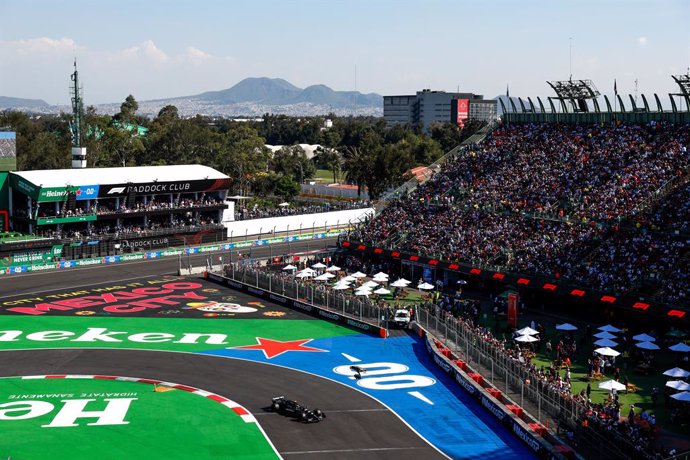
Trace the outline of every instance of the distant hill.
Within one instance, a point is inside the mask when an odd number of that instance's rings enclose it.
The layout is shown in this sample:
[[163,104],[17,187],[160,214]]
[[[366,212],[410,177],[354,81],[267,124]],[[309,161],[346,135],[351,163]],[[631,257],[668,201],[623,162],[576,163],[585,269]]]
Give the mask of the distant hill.
[[50,105],[46,101],[39,99],[29,99],[10,97],[0,96],[0,109],[28,108],[36,108],[49,107]]
[[295,86],[283,79],[263,77],[259,78],[246,78],[230,88],[224,90],[207,92],[195,96],[191,96],[183,99],[199,99],[204,101],[222,105],[244,103],[251,103],[271,106],[276,105],[311,104],[319,106],[329,106],[340,109],[349,108],[354,110],[355,104],[363,109],[367,107],[381,108],[383,101],[382,96],[375,94],[366,94],[350,91],[336,91],[325,85],[319,84],[302,89]]

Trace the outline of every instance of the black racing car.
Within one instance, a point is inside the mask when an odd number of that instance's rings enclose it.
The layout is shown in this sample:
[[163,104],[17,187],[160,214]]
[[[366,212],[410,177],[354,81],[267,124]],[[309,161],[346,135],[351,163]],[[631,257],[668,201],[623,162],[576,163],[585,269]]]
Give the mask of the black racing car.
[[286,399],[284,396],[272,397],[271,410],[285,416],[292,417],[300,421],[307,423],[314,422],[318,422],[327,417],[321,410],[317,409],[310,410],[293,400]]

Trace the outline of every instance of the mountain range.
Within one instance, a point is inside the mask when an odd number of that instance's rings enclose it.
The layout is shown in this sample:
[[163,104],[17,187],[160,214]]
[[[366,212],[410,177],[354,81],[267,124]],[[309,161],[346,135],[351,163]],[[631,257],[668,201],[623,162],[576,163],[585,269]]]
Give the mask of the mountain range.
[[[138,113],[145,116],[155,117],[160,109],[166,105],[176,105],[181,116],[194,116],[198,114],[231,117],[259,117],[266,113],[301,116],[325,115],[332,113],[339,115],[364,115],[381,116],[383,111],[383,96],[372,93],[368,94],[352,91],[336,91],[325,85],[320,84],[312,85],[302,89],[283,79],[263,77],[259,78],[246,78],[228,89],[207,92],[190,96],[182,96],[146,101],[138,101],[139,107]],[[37,100],[0,97],[0,109],[7,108],[45,113],[71,110],[66,106],[52,106],[41,100]],[[114,114],[119,112],[121,102],[101,104],[95,106],[99,113]]]

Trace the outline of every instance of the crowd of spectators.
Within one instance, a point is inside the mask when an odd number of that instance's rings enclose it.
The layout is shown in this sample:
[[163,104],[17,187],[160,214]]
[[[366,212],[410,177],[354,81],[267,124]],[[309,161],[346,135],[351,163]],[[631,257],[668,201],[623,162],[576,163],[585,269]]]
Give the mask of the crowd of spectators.
[[[542,275],[609,292],[638,291],[656,295],[666,301],[687,302],[690,273],[687,269],[690,252],[690,188],[687,182],[690,171],[690,126],[657,122],[641,125],[513,125],[498,129],[478,148],[465,150],[406,198],[392,203],[371,222],[354,232],[351,238],[393,246],[398,249],[522,273]],[[687,270],[679,274],[678,266]]]
[[236,214],[236,220],[244,220],[307,214],[311,214],[336,211],[348,209],[358,209],[371,206],[368,201],[336,201],[332,202],[317,202],[277,203],[265,202],[267,203],[256,203],[245,207],[241,207]]

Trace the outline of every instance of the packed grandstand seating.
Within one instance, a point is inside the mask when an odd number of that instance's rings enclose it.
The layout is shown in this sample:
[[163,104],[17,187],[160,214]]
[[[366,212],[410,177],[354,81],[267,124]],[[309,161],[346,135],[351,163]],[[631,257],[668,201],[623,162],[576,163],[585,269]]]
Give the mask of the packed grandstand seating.
[[236,213],[236,220],[244,220],[285,216],[290,215],[298,215],[337,211],[348,209],[358,209],[371,206],[368,201],[356,201],[315,202],[306,202],[286,204],[275,204],[271,203],[267,204],[255,204],[251,206],[239,206]]
[[690,126],[655,122],[642,125],[572,125],[536,124],[514,125],[499,128],[478,148],[465,150],[445,164],[444,168],[404,199],[391,203],[375,220],[353,232],[351,238],[392,246],[398,249],[519,272],[561,279],[608,292],[632,291],[657,296],[663,300],[687,306],[690,248],[690,155]]
[[77,216],[89,214],[105,215],[112,214],[121,214],[167,210],[185,210],[195,208],[199,208],[223,204],[223,200],[219,198],[209,197],[201,199],[177,199],[172,202],[164,200],[152,199],[146,203],[142,201],[137,201],[130,206],[126,205],[124,199],[119,205],[114,199],[96,201],[94,205],[90,208],[78,206],[73,210],[65,209],[60,209],[56,212],[54,206],[44,206],[38,209],[38,217],[64,217]]

